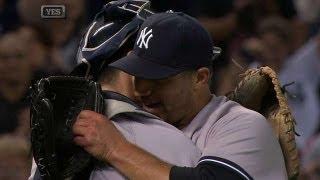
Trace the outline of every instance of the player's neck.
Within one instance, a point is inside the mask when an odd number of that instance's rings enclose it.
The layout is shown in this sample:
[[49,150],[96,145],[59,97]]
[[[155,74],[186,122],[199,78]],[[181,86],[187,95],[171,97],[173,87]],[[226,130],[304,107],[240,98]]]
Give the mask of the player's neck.
[[191,113],[186,114],[186,116],[179,122],[181,123],[176,126],[178,129],[182,129],[189,125],[190,123],[199,113],[211,100],[213,98],[210,92],[211,91],[205,92],[204,92],[198,96],[195,96],[194,104],[193,108],[188,108],[193,110],[189,112]]

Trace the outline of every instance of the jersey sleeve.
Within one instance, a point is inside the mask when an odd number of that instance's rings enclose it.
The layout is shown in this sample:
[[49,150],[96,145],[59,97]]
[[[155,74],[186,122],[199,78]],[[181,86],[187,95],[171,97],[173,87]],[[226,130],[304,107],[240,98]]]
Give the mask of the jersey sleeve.
[[217,125],[208,132],[202,156],[198,164],[209,162],[226,167],[244,176],[249,175],[256,179],[286,179],[286,172],[283,157],[280,146],[274,135],[271,127],[263,116],[258,113],[252,111],[248,111],[244,113],[233,113],[220,119]]

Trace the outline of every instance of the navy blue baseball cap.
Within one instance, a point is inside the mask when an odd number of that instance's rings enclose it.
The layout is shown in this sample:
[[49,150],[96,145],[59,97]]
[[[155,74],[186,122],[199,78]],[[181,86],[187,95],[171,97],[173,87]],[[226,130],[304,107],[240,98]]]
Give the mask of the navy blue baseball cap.
[[209,34],[200,24],[197,20],[181,12],[177,12],[167,11],[169,12],[155,14],[147,18],[139,30],[137,38],[132,52],[128,55],[110,64],[110,66],[121,70],[134,76],[146,79],[163,79],[180,73],[187,70],[197,69],[201,67],[207,67],[211,65],[211,62],[214,55],[212,39]]

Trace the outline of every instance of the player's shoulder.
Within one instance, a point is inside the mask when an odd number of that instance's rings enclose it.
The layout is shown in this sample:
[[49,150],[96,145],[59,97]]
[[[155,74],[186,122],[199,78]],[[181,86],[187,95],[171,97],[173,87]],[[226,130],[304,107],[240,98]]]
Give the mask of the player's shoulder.
[[216,96],[214,102],[215,100],[215,108],[212,108],[209,119],[210,118],[217,118],[218,122],[221,119],[226,120],[233,121],[241,119],[243,121],[241,122],[248,121],[265,120],[265,117],[259,113],[255,111],[249,109],[245,107],[234,101],[228,99],[227,97],[223,96]]
[[233,129],[236,131],[237,129],[241,129],[245,127],[251,129],[270,129],[271,127],[264,116],[257,112],[244,107],[238,103],[230,100],[223,96],[219,96],[214,100],[216,105],[212,109],[207,115],[207,126],[209,126],[210,131],[215,130],[222,131],[226,129],[228,130]]
[[[254,147],[269,149],[270,148],[279,148],[270,123],[266,119],[264,116],[259,113],[244,107],[237,103],[238,102],[231,101],[224,97],[221,97],[219,107],[214,110],[210,115],[209,121],[205,126],[207,126],[202,130],[205,135],[205,139],[207,143],[212,141],[215,144],[219,144],[223,145],[226,143],[230,144],[234,144],[235,146]],[[232,151],[233,146],[228,146]],[[214,123],[210,122],[213,118]]]
[[[241,167],[252,176],[256,179],[270,179],[269,177],[282,173],[285,167],[284,164],[280,146],[274,134],[271,126],[264,116],[252,110],[248,109],[233,101],[228,100],[226,97],[216,97],[216,106],[209,114],[208,121],[202,131],[202,135],[197,139],[202,141],[198,144],[203,144],[203,156],[214,156],[223,158],[233,162]],[[268,176],[260,171],[256,167],[263,169],[269,169],[271,175]],[[269,158],[271,154],[273,158]]]

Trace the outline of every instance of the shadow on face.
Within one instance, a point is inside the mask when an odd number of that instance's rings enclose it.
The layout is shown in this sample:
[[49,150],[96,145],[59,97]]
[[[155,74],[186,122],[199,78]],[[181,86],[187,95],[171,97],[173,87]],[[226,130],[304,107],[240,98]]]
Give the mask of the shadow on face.
[[204,105],[208,103],[208,99],[210,95],[210,92],[208,83],[210,76],[209,70],[205,67],[205,71],[200,70],[194,71],[188,71],[180,73],[180,74],[163,79],[155,80],[151,80],[140,78],[134,77],[134,88],[136,96],[140,97],[144,109],[149,112],[156,115],[161,118],[165,121],[177,127],[181,127],[187,125],[194,117],[200,110]]

